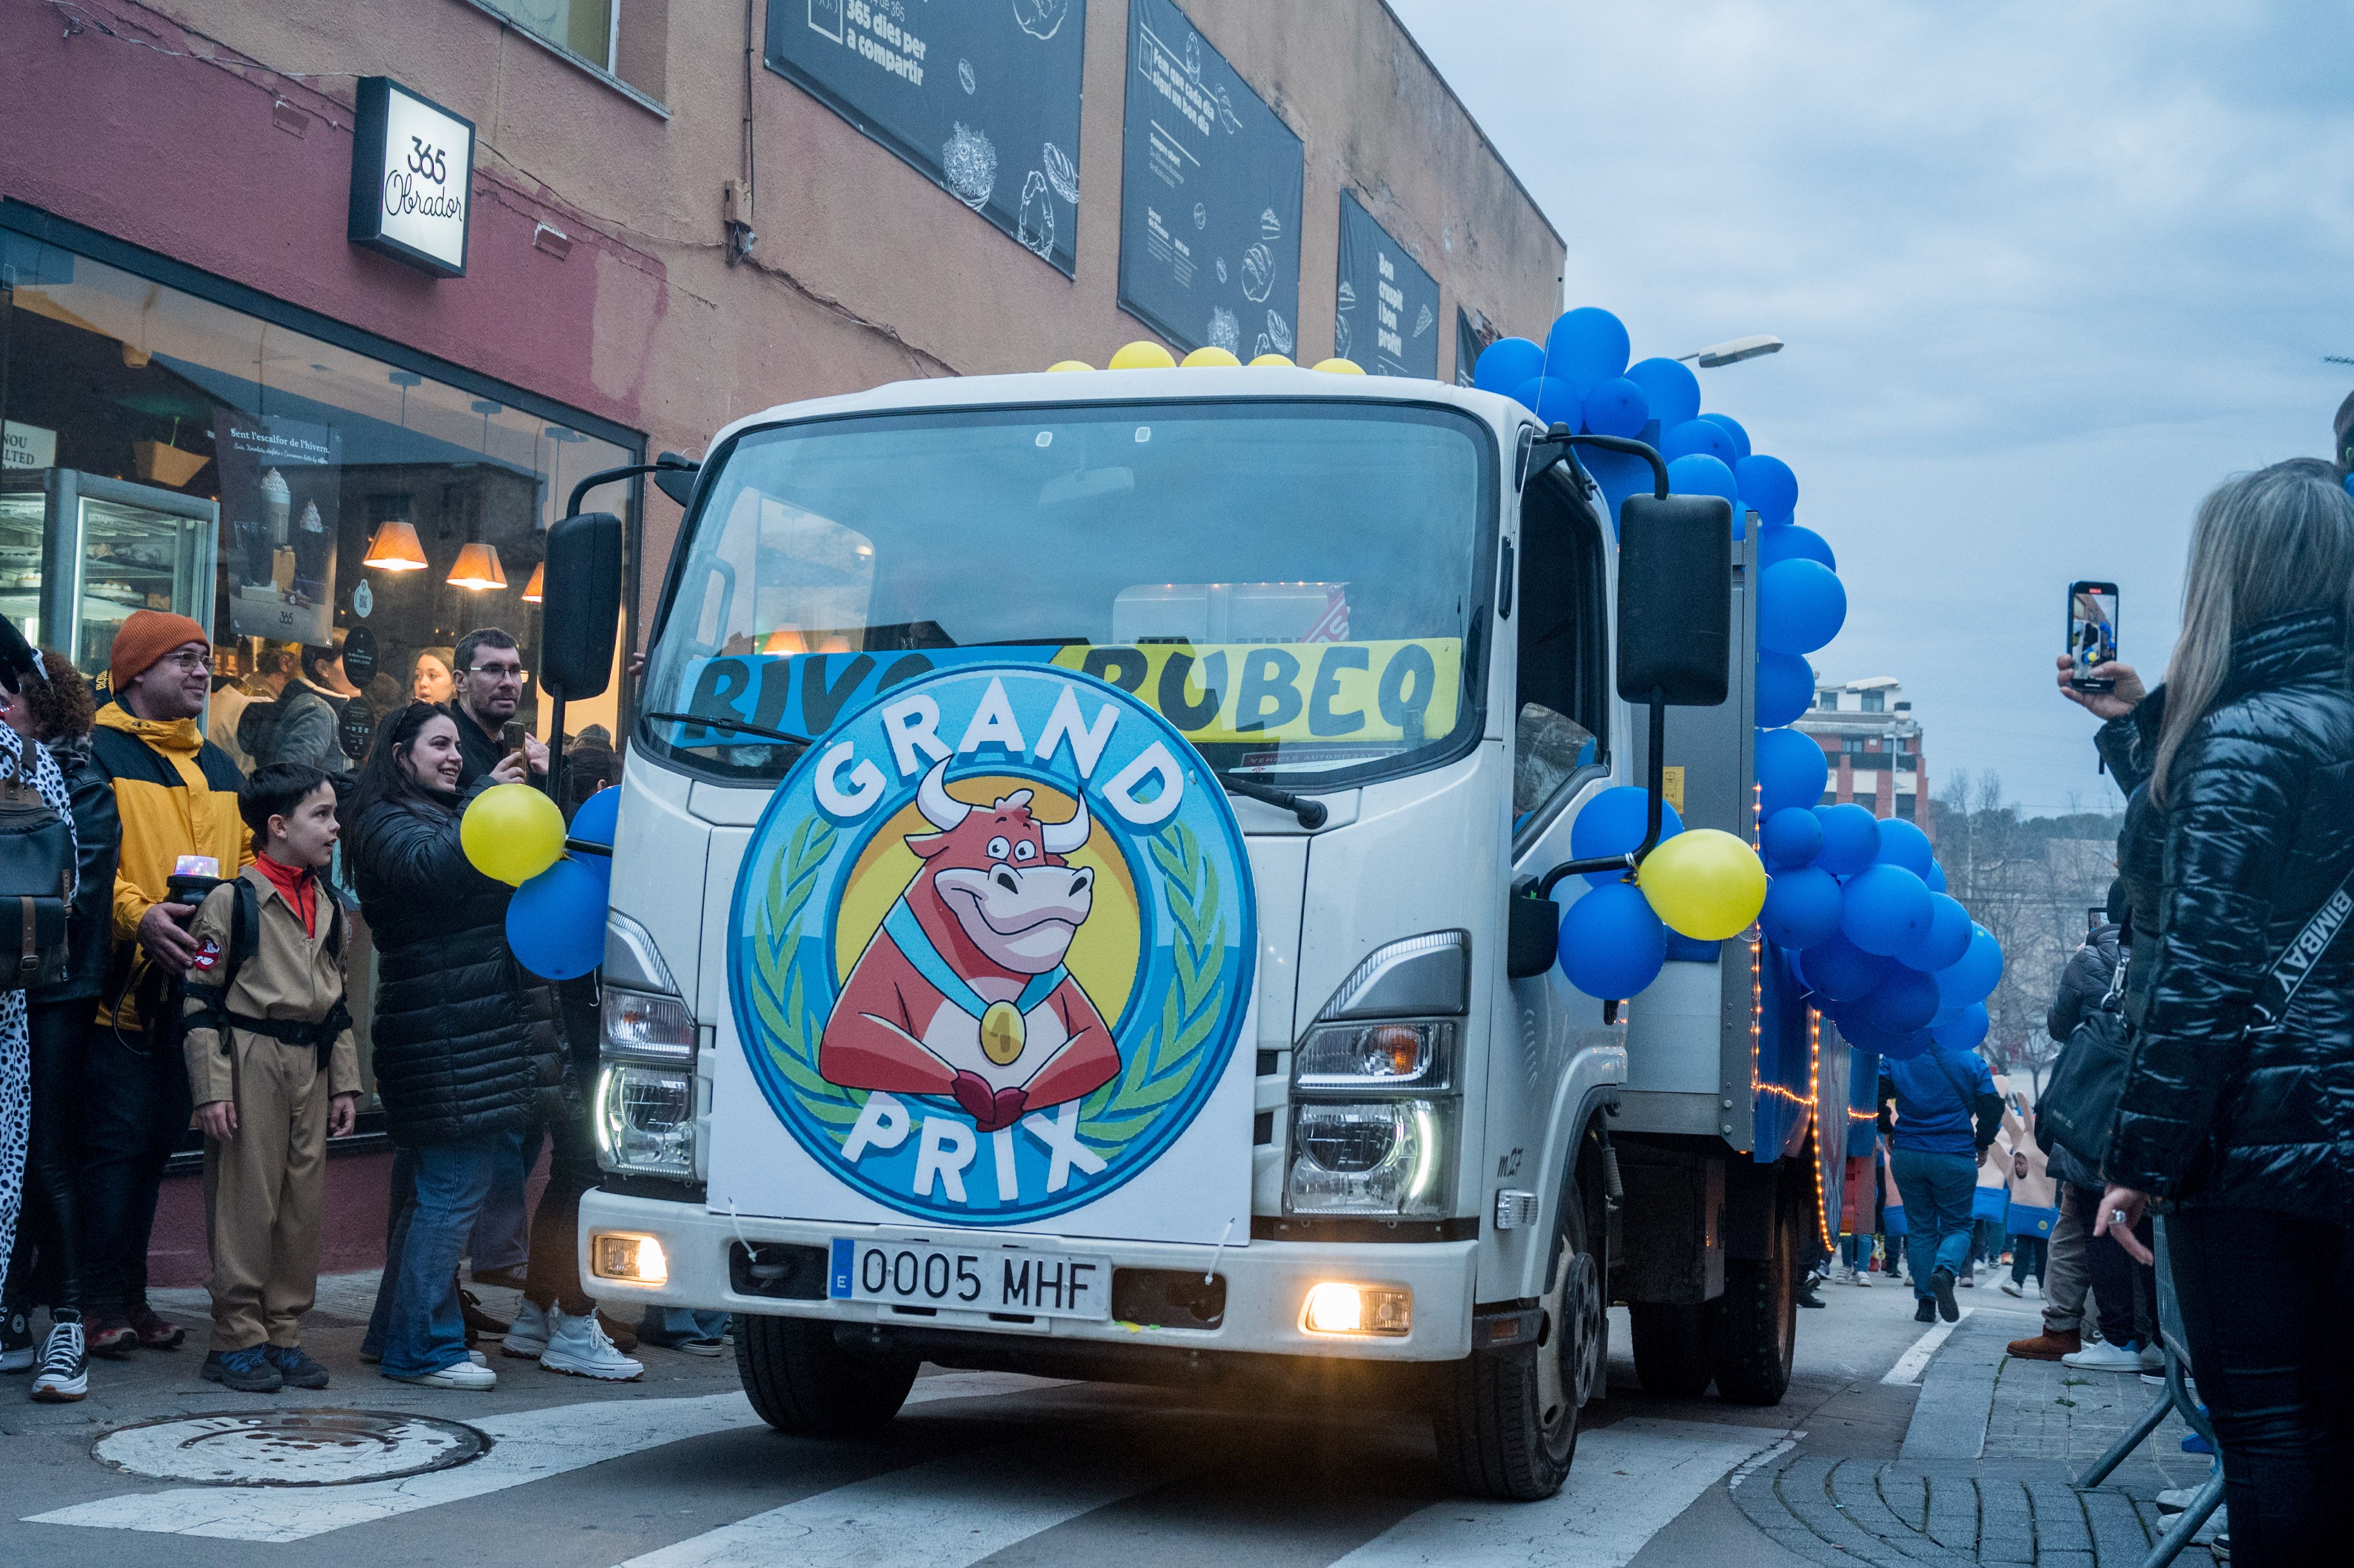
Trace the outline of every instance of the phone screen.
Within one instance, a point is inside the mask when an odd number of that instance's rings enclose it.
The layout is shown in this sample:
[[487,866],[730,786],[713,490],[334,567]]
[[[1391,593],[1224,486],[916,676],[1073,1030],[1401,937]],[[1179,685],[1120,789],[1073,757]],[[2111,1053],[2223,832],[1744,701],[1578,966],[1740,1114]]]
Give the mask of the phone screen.
[[2117,589],[2115,584],[2082,581],[2071,585],[2070,599],[2069,652],[2073,662],[2072,683],[2084,689],[2108,689],[2114,683],[2093,678],[2093,669],[2117,658]]

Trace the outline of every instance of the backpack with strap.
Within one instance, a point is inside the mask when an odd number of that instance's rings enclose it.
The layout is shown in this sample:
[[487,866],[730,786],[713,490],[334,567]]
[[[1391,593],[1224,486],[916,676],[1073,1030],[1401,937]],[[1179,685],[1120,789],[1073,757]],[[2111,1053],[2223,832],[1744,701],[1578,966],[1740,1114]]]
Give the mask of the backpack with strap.
[[5,924],[6,938],[0,938],[0,993],[63,980],[68,967],[68,923],[76,874],[76,845],[70,822],[45,800],[32,782],[31,763],[20,755],[5,779],[0,779],[0,924]]
[[[326,1067],[335,1039],[354,1023],[345,1000],[340,997],[323,1018],[315,1023],[260,1018],[231,1012],[227,1001],[244,961],[258,950],[260,942],[260,907],[258,892],[243,875],[231,879],[232,908],[230,936],[217,983],[188,981],[186,993],[198,1001],[199,1011],[187,1022],[217,1030],[223,1054],[230,1050],[229,1030],[233,1028],[279,1040],[281,1044],[312,1045],[323,1070]],[[329,953],[340,959],[345,927],[342,906],[323,880],[316,878],[316,897],[330,907],[330,927],[324,941]]]

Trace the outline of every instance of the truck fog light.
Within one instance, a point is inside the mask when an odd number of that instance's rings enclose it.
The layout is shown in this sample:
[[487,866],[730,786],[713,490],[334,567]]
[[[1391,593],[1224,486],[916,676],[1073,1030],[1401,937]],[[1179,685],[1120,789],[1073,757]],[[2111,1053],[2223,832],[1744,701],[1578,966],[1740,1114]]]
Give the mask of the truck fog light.
[[652,1286],[665,1285],[668,1277],[667,1255],[660,1241],[651,1235],[599,1233],[591,1236],[591,1271],[599,1277]]
[[1316,1284],[1307,1294],[1301,1324],[1308,1332],[1332,1335],[1372,1335],[1402,1336],[1409,1332],[1411,1318],[1411,1293],[1407,1289],[1361,1286],[1346,1282],[1328,1281]]

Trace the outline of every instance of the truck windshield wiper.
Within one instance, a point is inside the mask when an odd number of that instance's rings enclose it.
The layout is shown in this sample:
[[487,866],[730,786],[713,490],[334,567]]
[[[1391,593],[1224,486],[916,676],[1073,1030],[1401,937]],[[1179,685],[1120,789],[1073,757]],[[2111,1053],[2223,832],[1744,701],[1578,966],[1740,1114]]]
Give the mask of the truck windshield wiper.
[[1242,778],[1233,773],[1213,768],[1208,769],[1228,792],[1258,800],[1292,811],[1302,826],[1312,830],[1322,826],[1330,814],[1322,802],[1290,791]]
[[665,712],[648,712],[641,715],[649,720],[676,723],[719,730],[757,736],[784,743],[808,747],[815,744],[810,737],[723,715]]

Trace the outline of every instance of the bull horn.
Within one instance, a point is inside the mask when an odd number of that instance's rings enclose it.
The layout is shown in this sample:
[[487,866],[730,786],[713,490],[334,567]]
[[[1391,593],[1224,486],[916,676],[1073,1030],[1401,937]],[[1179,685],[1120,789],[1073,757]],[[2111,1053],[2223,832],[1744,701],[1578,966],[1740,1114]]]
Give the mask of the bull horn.
[[1033,791],[1025,789],[1017,790],[1011,795],[996,800],[994,810],[1004,810],[1026,806],[1033,797]]
[[1087,842],[1091,832],[1089,814],[1082,798],[1075,794],[1076,815],[1062,823],[1042,824],[1042,844],[1046,853],[1066,855],[1077,851]]
[[917,803],[920,812],[936,830],[945,832],[954,830],[973,808],[949,796],[943,781],[948,759],[943,758],[928,772],[919,787]]

